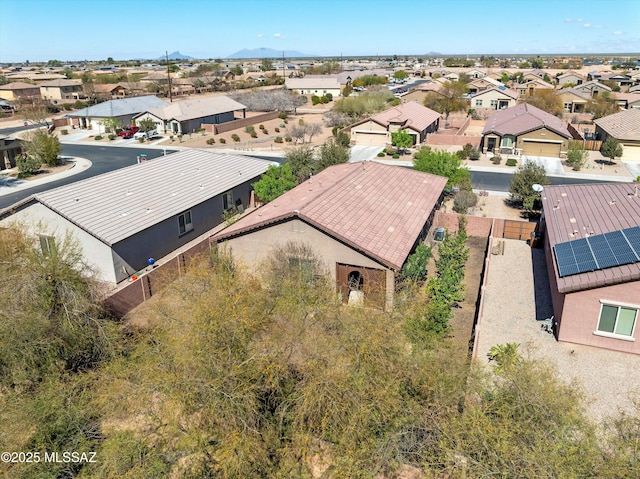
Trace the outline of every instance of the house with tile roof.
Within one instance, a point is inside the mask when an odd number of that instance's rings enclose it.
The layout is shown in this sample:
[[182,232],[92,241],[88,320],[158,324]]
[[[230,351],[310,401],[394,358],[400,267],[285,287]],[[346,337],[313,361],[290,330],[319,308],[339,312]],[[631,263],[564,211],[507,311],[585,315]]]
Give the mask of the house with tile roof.
[[491,88],[498,88],[504,86],[504,84],[497,80],[491,77],[485,76],[473,80],[468,83],[467,86],[470,94],[474,94]]
[[145,119],[151,119],[156,125],[160,133],[182,134],[195,132],[204,124],[218,124],[235,120],[237,113],[239,118],[246,118],[246,106],[226,96],[214,96],[170,103],[158,108],[146,110],[134,116],[133,121],[139,122]]
[[573,85],[579,85],[584,83],[584,76],[580,74],[573,71],[569,71],[558,75],[556,78],[558,86],[561,87],[572,84]]
[[294,92],[304,95],[315,95],[321,97],[328,93],[335,97],[339,97],[341,94],[341,86],[337,75],[308,75],[301,78],[285,78],[285,87]]
[[609,136],[616,139],[623,145],[623,151],[622,160],[636,161],[640,162],[640,108],[632,108],[594,120],[597,140],[605,141]]
[[481,147],[484,152],[491,151],[497,151],[507,154],[519,154],[527,156],[559,157],[567,151],[568,142],[572,137],[560,119],[538,108],[526,103],[522,103],[513,107],[495,112],[489,116],[482,134]]
[[640,192],[637,184],[632,183],[545,185],[542,195],[543,212],[539,228],[543,241],[556,325],[555,333],[558,340],[631,353],[640,355],[640,233]]
[[31,100],[35,98],[40,98],[40,88],[36,85],[23,82],[12,82],[4,85],[0,85],[0,98],[4,99],[11,102],[15,102],[22,99],[27,100]]
[[102,123],[105,119],[114,118],[118,120],[121,125],[125,126],[131,124],[133,117],[145,111],[170,105],[169,103],[153,95],[142,96],[111,100],[68,113],[64,116],[71,119],[74,126],[82,128],[90,128],[100,132],[104,130]]
[[606,85],[602,84],[597,81],[589,81],[582,84],[572,88],[581,92],[588,93],[592,98],[596,98],[599,95],[603,93],[611,93],[612,89]]
[[40,90],[41,98],[52,103],[75,101],[86,97],[83,90],[82,80],[72,79],[57,79],[39,84]]
[[515,91],[502,86],[487,89],[472,95],[470,98],[470,108],[477,109],[502,110],[516,105],[520,94]]
[[574,88],[564,88],[556,91],[556,95],[559,96],[563,104],[564,111],[568,113],[585,113],[587,105],[591,99],[590,95],[587,93]]
[[421,105],[416,102],[407,102],[357,122],[345,128],[345,133],[351,134],[351,144],[370,146],[383,146],[390,145],[392,140],[391,134],[400,130],[405,130],[413,139],[413,144],[416,145],[425,142],[427,134],[438,130],[441,114]]
[[340,297],[346,304],[356,296],[364,295],[365,304],[386,309],[392,308],[396,274],[401,270],[408,257],[425,237],[431,225],[436,210],[440,205],[447,179],[410,169],[373,162],[337,164],[324,170],[266,205],[260,207],[210,238],[229,250],[240,264],[255,268],[267,257],[273,247],[291,241],[307,244],[323,262],[335,283]]
[[210,235],[210,230],[224,222],[224,212],[234,208],[241,211],[250,206],[252,186],[269,167],[270,162],[245,156],[224,154],[190,149],[164,156],[36,194],[0,212],[0,226],[6,226],[14,222],[25,225],[38,237],[45,253],[70,234],[82,249],[84,262],[93,268],[97,279],[112,284],[120,283],[145,267],[149,258],[160,259],[203,235]]

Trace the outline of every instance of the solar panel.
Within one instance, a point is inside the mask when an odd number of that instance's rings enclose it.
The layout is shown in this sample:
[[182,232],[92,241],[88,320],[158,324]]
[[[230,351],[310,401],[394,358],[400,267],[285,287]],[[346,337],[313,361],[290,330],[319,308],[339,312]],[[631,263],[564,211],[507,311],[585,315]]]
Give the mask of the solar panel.
[[640,226],[625,229],[557,244],[554,248],[559,277],[562,277],[640,262]]

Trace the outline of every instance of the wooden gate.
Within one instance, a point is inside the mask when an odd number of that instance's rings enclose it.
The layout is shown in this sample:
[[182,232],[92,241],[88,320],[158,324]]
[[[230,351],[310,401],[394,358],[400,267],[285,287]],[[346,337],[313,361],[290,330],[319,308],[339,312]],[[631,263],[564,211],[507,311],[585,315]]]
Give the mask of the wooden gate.
[[537,223],[519,221],[511,220],[505,220],[504,223],[503,238],[511,239],[526,240],[531,240],[531,233],[535,231]]

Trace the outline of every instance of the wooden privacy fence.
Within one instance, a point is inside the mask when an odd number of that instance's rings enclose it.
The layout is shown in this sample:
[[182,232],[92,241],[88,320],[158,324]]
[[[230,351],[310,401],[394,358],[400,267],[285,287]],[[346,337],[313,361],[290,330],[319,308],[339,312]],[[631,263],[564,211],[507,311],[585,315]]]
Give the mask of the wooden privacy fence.
[[504,220],[504,227],[502,237],[508,239],[527,240],[531,240],[531,233],[535,231],[537,223],[525,222],[521,221],[509,220]]

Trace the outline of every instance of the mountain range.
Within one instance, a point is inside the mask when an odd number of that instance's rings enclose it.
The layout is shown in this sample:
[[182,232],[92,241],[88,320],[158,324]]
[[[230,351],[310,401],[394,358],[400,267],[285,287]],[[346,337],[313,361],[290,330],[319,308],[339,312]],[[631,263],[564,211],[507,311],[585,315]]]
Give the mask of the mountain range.
[[[186,55],[182,54],[178,51],[175,51],[168,55],[168,59],[171,60],[182,60],[193,59],[193,57]],[[158,58],[156,59],[158,60],[166,60],[167,57],[164,55]]]

